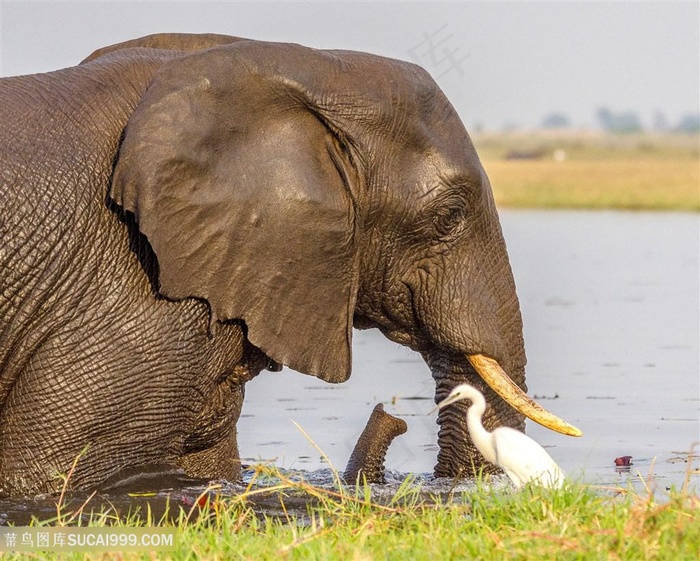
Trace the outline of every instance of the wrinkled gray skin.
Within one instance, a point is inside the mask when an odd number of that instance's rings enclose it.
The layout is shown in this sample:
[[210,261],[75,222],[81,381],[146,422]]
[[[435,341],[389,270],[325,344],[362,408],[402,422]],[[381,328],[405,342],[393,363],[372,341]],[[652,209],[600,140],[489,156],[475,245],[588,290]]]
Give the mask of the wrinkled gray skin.
[[[54,491],[79,454],[71,486],[87,489],[136,466],[177,465],[193,476],[238,478],[240,473],[235,429],[247,382],[262,370],[283,364],[330,382],[343,382],[351,373],[351,328],[379,328],[387,337],[420,352],[433,372],[440,401],[457,382],[468,381],[484,393],[490,405],[484,424],[523,427],[523,419],[494,394],[468,365],[464,352],[493,356],[523,389],[525,358],[518,301],[488,180],[458,115],[427,73],[415,65],[361,53],[314,50],[295,45],[256,42],[220,36],[159,35],[101,50],[80,66],[46,74],[1,79],[0,96],[0,491],[9,494]],[[441,410],[437,475],[457,475],[483,463],[467,436],[462,407]]]
[[343,476],[344,480],[351,485],[358,482],[375,483],[381,484],[385,483],[385,468],[384,464],[387,451],[393,440],[398,436],[407,432],[408,428],[407,423],[403,420],[393,416],[385,411],[382,404],[378,403],[375,407],[348,460]]

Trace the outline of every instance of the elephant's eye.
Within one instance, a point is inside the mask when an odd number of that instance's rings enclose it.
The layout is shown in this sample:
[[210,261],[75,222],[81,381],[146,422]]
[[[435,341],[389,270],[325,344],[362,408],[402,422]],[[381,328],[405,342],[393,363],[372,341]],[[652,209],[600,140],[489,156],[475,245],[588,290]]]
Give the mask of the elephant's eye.
[[444,236],[451,234],[462,224],[466,216],[467,209],[464,201],[460,199],[458,200],[445,201],[435,209],[435,214],[433,220],[433,224],[439,235]]

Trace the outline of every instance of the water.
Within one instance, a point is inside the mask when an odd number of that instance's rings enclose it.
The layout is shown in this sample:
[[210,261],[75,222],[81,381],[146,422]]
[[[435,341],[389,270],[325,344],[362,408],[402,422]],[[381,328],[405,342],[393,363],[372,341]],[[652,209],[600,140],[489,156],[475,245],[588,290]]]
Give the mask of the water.
[[[666,487],[681,487],[688,477],[695,492],[700,492],[699,460],[695,457],[693,476],[687,462],[692,445],[700,441],[699,270],[700,223],[697,214],[673,214],[505,211],[501,218],[521,301],[527,350],[529,392],[544,406],[585,431],[580,440],[559,435],[530,422],[526,431],[546,448],[565,471],[579,481],[606,486],[633,485],[642,492],[648,484],[662,497]],[[352,378],[342,385],[331,385],[286,369],[278,373],[265,372],[246,386],[246,400],[239,426],[239,445],[244,462],[267,461],[296,472],[312,485],[332,487],[335,480],[326,460],[341,471],[377,401],[408,423],[409,432],[397,438],[387,454],[387,485],[372,488],[375,501],[393,495],[406,474],[412,474],[425,492],[444,496],[454,489],[451,481],[435,481],[430,477],[437,455],[435,416],[426,415],[433,405],[434,386],[430,373],[418,355],[388,341],[377,331],[354,332]],[[91,499],[91,508],[107,507],[123,514],[148,502],[155,515],[177,506],[191,510],[204,486],[165,491],[147,499],[122,494]],[[36,500],[0,501],[0,524],[27,524],[34,515],[43,519],[55,516],[55,496]],[[273,516],[280,505],[276,496],[259,496],[254,507]],[[287,508],[303,516],[308,497],[285,501]],[[632,455],[633,466],[626,472],[618,472],[613,460]],[[76,510],[88,496],[80,494],[69,497],[67,511]],[[240,494],[244,487],[224,483],[223,493]],[[453,490],[468,490],[468,481]],[[313,445],[292,422],[306,431]],[[495,484],[508,486],[502,478]]]
[[[567,438],[529,422],[527,432],[541,443],[568,474],[583,481],[604,485],[644,485],[641,480],[652,473],[651,485],[658,489],[682,485],[689,473],[688,456],[693,444],[700,441],[699,278],[699,220],[697,214],[657,213],[502,211],[501,220],[517,284],[525,325],[529,393],[546,407],[584,431],[582,439]],[[433,380],[418,354],[387,341],[378,331],[354,332],[352,379],[341,385],[330,385],[289,370],[262,374],[247,386],[246,402],[239,425],[239,444],[244,461],[269,461],[286,468],[313,470],[328,466],[318,449],[341,471],[376,402],[383,402],[387,411],[408,421],[408,433],[397,438],[387,454],[387,468],[402,473],[422,474],[432,471],[437,454],[435,418],[426,415],[433,405]],[[616,472],[614,459],[626,455],[633,457],[630,472]],[[314,445],[294,426],[292,420],[302,426]],[[689,476],[697,488],[700,475]]]

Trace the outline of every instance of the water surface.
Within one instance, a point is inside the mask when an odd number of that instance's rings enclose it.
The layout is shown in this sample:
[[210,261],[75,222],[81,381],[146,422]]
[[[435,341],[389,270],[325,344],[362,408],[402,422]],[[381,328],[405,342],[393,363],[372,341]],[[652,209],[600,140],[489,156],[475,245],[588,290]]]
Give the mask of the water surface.
[[[527,351],[529,393],[547,408],[584,430],[582,439],[564,437],[529,422],[527,432],[545,446],[562,468],[577,480],[607,486],[632,484],[641,491],[647,484],[662,495],[669,486],[681,487],[688,477],[695,492],[700,492],[699,459],[694,460],[695,475],[690,475],[689,450],[700,440],[699,291],[699,262],[700,228],[697,214],[674,214],[502,211],[502,221],[522,306]],[[451,481],[432,481],[431,474],[437,454],[435,417],[427,415],[433,404],[434,383],[419,355],[386,340],[377,330],[354,333],[352,378],[345,384],[331,385],[286,369],[278,373],[265,372],[249,383],[239,430],[240,451],[245,462],[269,461],[318,486],[334,486],[334,477],[323,456],[341,471],[376,402],[383,402],[387,411],[406,420],[409,432],[397,438],[387,454],[388,484],[372,488],[375,501],[392,495],[407,474],[413,474],[426,494],[444,495],[470,489],[468,481],[453,489]],[[119,514],[148,506],[157,517],[167,510],[176,516],[178,507],[192,510],[205,486],[183,487],[175,482],[172,489],[148,498],[121,493],[92,499],[86,512],[108,507]],[[0,524],[27,524],[33,517],[52,518],[56,512],[56,497],[50,496],[32,500],[0,501]],[[278,496],[257,496],[254,508],[272,515],[280,508]],[[286,507],[303,516],[308,498],[285,498]],[[631,455],[633,464],[627,472],[618,472],[613,460]],[[87,498],[86,493],[68,498],[67,511],[76,510]],[[239,494],[246,488],[223,482],[223,494]],[[291,421],[297,422],[312,440],[312,444]],[[246,481],[255,476],[252,470],[245,471]],[[502,477],[496,484],[508,485]]]
[[[687,462],[690,446],[700,441],[699,290],[699,222],[697,214],[542,211],[501,211],[501,219],[516,280],[525,324],[529,393],[549,409],[585,431],[582,439],[561,436],[529,422],[527,432],[547,449],[567,473],[583,481],[605,484],[638,483],[651,472],[656,488],[682,485],[690,468]],[[331,385],[286,369],[279,373],[265,372],[249,384],[239,430],[240,451],[244,461],[270,460],[281,467],[312,470],[327,466],[320,453],[291,422],[297,422],[337,468],[342,469],[376,402],[383,402],[387,411],[406,420],[410,431],[397,439],[387,454],[387,467],[400,473],[431,473],[437,454],[435,418],[426,415],[433,405],[434,383],[418,354],[388,341],[377,331],[354,332],[352,378],[342,385]],[[633,457],[629,473],[617,473],[613,460],[628,455]]]

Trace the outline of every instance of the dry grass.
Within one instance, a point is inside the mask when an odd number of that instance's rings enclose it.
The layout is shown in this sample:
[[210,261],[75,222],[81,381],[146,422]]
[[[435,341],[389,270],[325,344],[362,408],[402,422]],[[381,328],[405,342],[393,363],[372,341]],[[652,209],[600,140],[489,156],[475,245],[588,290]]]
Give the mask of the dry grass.
[[527,208],[640,209],[700,211],[700,162],[688,159],[607,159],[603,160],[573,160],[561,162],[538,160],[507,160],[485,161],[484,166],[490,178],[497,204],[504,207]]
[[[524,208],[630,209],[639,210],[671,210],[700,211],[700,139],[696,136],[666,135],[634,135],[630,136],[591,134],[568,134],[532,133],[475,136],[474,142],[491,181],[497,204],[503,207]],[[508,155],[518,152],[523,159],[508,159]]]

